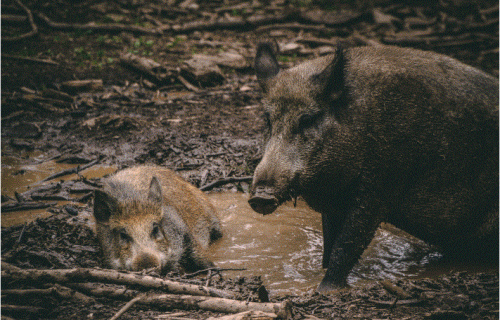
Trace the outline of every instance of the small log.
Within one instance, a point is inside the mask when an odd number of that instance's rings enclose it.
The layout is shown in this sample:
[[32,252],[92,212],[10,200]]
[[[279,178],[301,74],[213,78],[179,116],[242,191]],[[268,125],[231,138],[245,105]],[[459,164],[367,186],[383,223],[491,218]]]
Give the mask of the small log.
[[2,261],[2,277],[14,279],[21,281],[32,281],[64,283],[85,281],[86,282],[97,281],[111,283],[128,285],[140,287],[148,289],[157,289],[176,294],[186,294],[206,296],[224,297],[231,298],[235,297],[234,293],[210,287],[182,283],[150,276],[132,273],[120,272],[113,270],[84,268],[64,269],[52,269],[48,270],[40,269],[21,269],[8,264]]
[[68,81],[61,83],[61,86],[63,90],[72,92],[85,91],[98,91],[103,89],[103,83],[102,79],[90,79],[86,80],[76,80]]
[[167,70],[160,64],[153,60],[130,53],[124,53],[120,55],[120,62],[124,65],[128,67],[141,74],[151,81],[156,83],[160,83],[166,78],[167,74]]
[[407,292],[401,288],[394,284],[388,280],[384,280],[379,282],[384,288],[384,289],[390,293],[395,295],[399,298],[407,299],[411,297],[411,295]]

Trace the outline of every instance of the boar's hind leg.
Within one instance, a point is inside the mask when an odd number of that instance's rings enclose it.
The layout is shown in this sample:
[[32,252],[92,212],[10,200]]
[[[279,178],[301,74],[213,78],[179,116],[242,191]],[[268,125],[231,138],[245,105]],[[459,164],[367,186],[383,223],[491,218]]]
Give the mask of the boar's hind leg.
[[324,278],[317,289],[320,293],[336,289],[347,285],[346,279],[353,266],[359,259],[364,250],[366,249],[373,237],[380,223],[379,218],[368,213],[366,209],[362,207],[357,207],[352,210],[342,225],[342,227],[331,248],[330,256],[327,270]]

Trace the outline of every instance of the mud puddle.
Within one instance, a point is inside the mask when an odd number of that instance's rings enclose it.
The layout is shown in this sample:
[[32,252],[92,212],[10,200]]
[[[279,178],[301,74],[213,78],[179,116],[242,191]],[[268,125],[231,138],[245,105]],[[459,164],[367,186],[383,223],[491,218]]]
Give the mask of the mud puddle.
[[[292,204],[282,205],[274,214],[263,216],[254,212],[247,203],[248,195],[241,193],[218,193],[209,195],[221,213],[221,218],[225,233],[223,238],[211,248],[211,257],[217,266],[223,268],[242,268],[247,269],[242,271],[230,271],[231,276],[247,276],[260,275],[267,289],[276,295],[299,294],[314,290],[324,275],[325,270],[321,268],[323,244],[320,214],[310,209],[304,202],[298,201],[296,209]],[[489,267],[444,263],[440,261],[441,255],[424,242],[388,224],[384,224],[377,232],[374,239],[348,278],[348,282],[351,286],[360,287],[372,281],[388,279],[393,280],[405,278],[434,277],[452,271],[478,270],[485,271]]]
[[[41,182],[46,178],[53,174],[60,172],[64,170],[78,167],[78,164],[73,164],[59,163],[52,159],[48,158],[42,153],[35,152],[26,154],[21,157],[3,156],[1,160],[2,165],[1,170],[1,195],[15,200],[15,193],[21,194],[31,188],[50,183],[78,179],[78,174],[73,174],[65,175],[54,179],[50,181]],[[1,212],[1,227],[7,227],[23,223],[50,216],[52,214],[46,209],[35,209],[33,210],[6,212]],[[87,179],[98,178],[109,174],[115,172],[117,168],[113,166],[100,165],[98,164],[82,171],[78,173]],[[61,206],[68,204],[70,201],[58,201],[57,204]]]

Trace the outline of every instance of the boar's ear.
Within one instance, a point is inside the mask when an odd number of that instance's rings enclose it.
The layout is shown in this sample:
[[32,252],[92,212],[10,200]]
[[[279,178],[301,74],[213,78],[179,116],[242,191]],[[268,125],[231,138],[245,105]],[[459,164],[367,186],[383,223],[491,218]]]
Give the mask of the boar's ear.
[[320,99],[326,99],[331,101],[336,100],[340,98],[343,92],[344,88],[344,60],[343,49],[339,46],[336,51],[335,55],[333,59],[319,74],[313,75],[311,80],[314,84],[318,86],[318,93]]
[[258,45],[257,51],[255,59],[255,69],[257,77],[260,83],[263,90],[267,92],[267,80],[277,75],[279,71],[279,66],[274,52],[277,45],[270,42],[265,42]]
[[118,202],[115,198],[100,190],[94,190],[94,209],[93,213],[95,218],[97,222],[101,222],[103,223],[108,222],[111,216],[118,211]]
[[154,202],[156,202],[161,204],[163,199],[162,196],[162,192],[160,183],[157,177],[153,177],[150,184],[148,195],[148,199]]

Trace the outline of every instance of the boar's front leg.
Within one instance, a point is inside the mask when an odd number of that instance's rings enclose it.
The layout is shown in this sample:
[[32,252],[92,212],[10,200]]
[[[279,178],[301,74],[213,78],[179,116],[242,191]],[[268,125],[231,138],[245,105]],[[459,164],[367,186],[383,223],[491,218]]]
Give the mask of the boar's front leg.
[[[342,225],[341,229],[339,233],[334,232],[328,234],[324,234],[324,246],[325,250],[324,254],[329,256],[323,258],[323,263],[329,265],[324,278],[317,289],[318,292],[326,292],[347,286],[347,276],[351,270],[371,241],[381,221],[379,217],[370,213],[364,206],[357,206],[350,211]],[[332,218],[324,217],[323,222],[332,222]],[[331,224],[328,228],[323,227],[324,232],[327,230],[333,231]]]
[[340,231],[342,226],[341,220],[337,218],[337,214],[328,214],[322,213],[322,224],[323,238],[324,242],[323,243],[323,257],[322,264],[323,268],[328,268],[334,242]]

